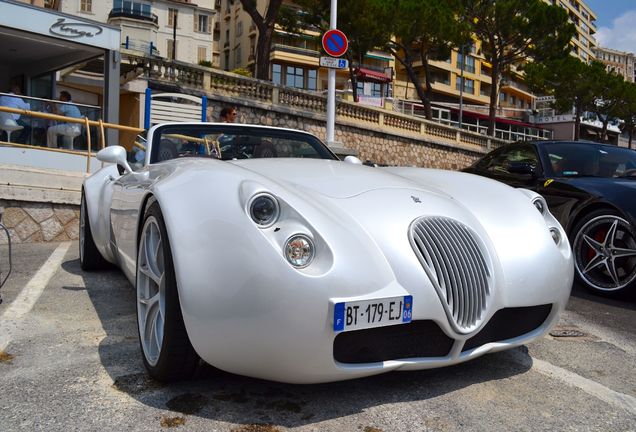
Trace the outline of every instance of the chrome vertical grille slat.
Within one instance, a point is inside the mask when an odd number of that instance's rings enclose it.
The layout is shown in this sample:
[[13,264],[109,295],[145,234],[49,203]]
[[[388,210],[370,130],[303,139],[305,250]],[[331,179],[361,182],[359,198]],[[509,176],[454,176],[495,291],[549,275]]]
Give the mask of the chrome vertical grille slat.
[[409,232],[409,237],[417,256],[439,295],[449,318],[459,332],[468,333],[480,324],[487,306],[490,289],[489,285],[490,273],[487,263],[475,234],[465,225],[451,218],[437,217],[423,217],[413,222]]

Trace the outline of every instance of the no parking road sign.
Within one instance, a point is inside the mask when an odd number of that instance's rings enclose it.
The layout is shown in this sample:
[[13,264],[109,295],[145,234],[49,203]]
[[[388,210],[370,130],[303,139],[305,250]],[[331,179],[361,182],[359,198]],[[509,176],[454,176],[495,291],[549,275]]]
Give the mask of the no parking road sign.
[[323,34],[322,41],[322,46],[326,53],[333,57],[339,57],[346,53],[348,46],[348,42],[347,38],[343,32],[336,29],[332,29]]

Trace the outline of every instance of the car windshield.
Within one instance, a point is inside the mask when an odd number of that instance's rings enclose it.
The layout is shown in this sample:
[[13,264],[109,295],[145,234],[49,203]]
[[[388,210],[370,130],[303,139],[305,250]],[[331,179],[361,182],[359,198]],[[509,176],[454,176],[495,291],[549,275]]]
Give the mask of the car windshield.
[[624,148],[588,143],[566,142],[547,143],[542,146],[542,150],[549,164],[546,170],[547,176],[560,177],[580,177],[584,176],[609,178],[616,177],[631,177],[636,178],[636,151]]
[[288,130],[227,124],[186,124],[182,125],[172,124],[159,127],[154,132],[152,140],[151,163],[183,157],[209,157],[226,160],[261,158],[293,158],[338,159],[318,138],[309,134]]

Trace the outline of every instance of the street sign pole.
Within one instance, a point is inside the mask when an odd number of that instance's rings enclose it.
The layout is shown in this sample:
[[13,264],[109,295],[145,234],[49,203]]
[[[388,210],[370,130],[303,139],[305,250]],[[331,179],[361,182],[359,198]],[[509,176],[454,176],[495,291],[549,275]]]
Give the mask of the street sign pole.
[[[328,89],[327,112],[327,145],[330,146],[335,144],[334,134],[335,126],[335,98],[336,76],[336,70],[330,68],[328,71]],[[337,0],[331,0],[330,23],[330,29],[336,29],[337,25]]]

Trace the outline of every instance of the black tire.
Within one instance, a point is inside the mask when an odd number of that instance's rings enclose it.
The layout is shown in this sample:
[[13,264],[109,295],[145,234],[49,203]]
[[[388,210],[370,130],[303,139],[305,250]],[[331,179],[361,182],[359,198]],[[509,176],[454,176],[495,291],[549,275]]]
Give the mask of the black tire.
[[[164,382],[170,382],[192,378],[200,359],[189,341],[182,315],[171,250],[163,217],[159,206],[155,201],[145,213],[142,232],[139,240],[136,285],[136,306],[139,337],[144,365],[154,379]],[[157,251],[154,258],[144,255],[146,248]],[[161,340],[157,338],[157,333],[162,333]],[[158,240],[152,239],[158,234]],[[163,301],[158,300],[164,295]]]
[[616,211],[609,209],[600,209],[585,215],[574,227],[571,234],[572,247],[575,263],[575,273],[578,281],[582,283],[586,288],[598,294],[614,297],[623,297],[636,289],[636,238],[633,226]]
[[109,263],[105,260],[97,248],[93,239],[84,191],[82,189],[80,210],[79,233],[79,249],[80,263],[82,270],[89,271],[101,270],[109,267]]

